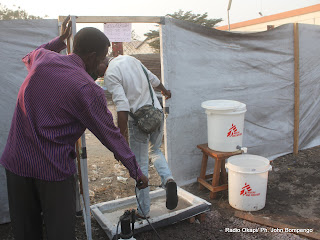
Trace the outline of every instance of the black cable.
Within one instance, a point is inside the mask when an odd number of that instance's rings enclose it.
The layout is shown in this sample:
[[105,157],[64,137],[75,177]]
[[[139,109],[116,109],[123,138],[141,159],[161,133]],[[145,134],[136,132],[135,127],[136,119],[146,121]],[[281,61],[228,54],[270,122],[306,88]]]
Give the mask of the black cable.
[[[143,215],[147,221],[148,223],[154,231],[159,239],[162,240],[155,228],[153,226],[148,219],[142,209],[137,195],[137,189],[139,188],[135,187],[135,193],[138,204],[141,211]],[[118,237],[118,232],[119,226],[121,222],[121,216],[117,224],[116,233],[116,240],[120,239]],[[137,168],[138,168],[136,164],[136,162],[134,163],[136,168],[135,171],[136,169],[136,178],[137,176]],[[158,185],[149,185],[148,183],[148,186],[152,186],[159,187]],[[134,232],[133,233],[134,235]]]
[[143,214],[144,218],[145,216],[145,221],[146,219],[148,223],[154,231],[159,239],[160,240],[162,240],[158,233],[151,223],[146,216],[141,207],[137,194],[137,186],[135,189],[136,198],[140,209]]
[[120,219],[119,219],[116,230],[116,240],[118,240],[118,228],[121,221]]
[[[148,223],[154,231],[159,239],[160,240],[162,240],[155,228],[153,226],[148,219],[142,209],[137,195],[137,189],[139,188],[135,187],[135,193],[137,201],[138,202],[139,208],[141,211],[143,215],[147,221]],[[135,168],[136,172],[136,179],[137,177],[137,168],[138,168],[136,164],[136,162],[134,162],[136,169]]]

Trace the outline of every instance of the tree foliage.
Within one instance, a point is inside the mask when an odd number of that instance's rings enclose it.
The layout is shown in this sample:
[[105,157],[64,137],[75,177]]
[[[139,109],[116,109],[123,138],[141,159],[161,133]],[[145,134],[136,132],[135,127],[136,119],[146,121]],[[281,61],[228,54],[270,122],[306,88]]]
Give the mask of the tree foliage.
[[[196,14],[191,12],[193,11],[188,11],[184,12],[183,10],[179,10],[178,12],[174,12],[173,14],[168,14],[165,16],[170,17],[182,20],[191,22],[207,27],[212,28],[218,23],[222,21],[222,19],[221,18],[217,19],[208,19],[208,14],[207,12],[203,14]],[[153,40],[148,43],[156,52],[159,52],[160,48],[159,30],[150,30],[148,33],[144,34],[147,38],[149,40]]]
[[6,20],[23,19],[41,19],[41,17],[32,15],[30,15],[24,10],[19,7],[15,10],[10,9],[0,3],[0,20]]
[[167,14],[166,16],[174,18],[199,24],[206,27],[212,28],[218,23],[222,21],[222,19],[208,19],[208,14],[207,12],[203,14],[195,14],[190,11],[185,12],[181,10],[179,10],[179,11],[172,14]]

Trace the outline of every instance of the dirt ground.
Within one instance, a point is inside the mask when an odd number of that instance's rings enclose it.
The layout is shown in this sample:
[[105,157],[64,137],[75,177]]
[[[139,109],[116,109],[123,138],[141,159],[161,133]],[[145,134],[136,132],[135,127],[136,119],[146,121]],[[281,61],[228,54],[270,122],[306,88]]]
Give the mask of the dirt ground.
[[[320,233],[320,147],[300,151],[298,155],[289,154],[278,158],[271,163],[273,169],[269,174],[266,205],[264,209],[251,213],[258,216],[292,226],[298,229],[311,229]],[[256,233],[243,232],[242,229],[249,229],[264,228],[265,226],[258,225],[238,218],[234,216],[236,210],[231,207],[228,202],[228,191],[219,192],[216,199],[210,200],[208,190],[199,190],[198,183],[183,186],[182,188],[207,201],[212,204],[211,211],[207,213],[205,221],[201,223],[197,221],[191,224],[187,220],[158,230],[161,239],[274,239],[304,239],[305,237],[296,235],[289,233],[260,232]],[[107,160],[106,157],[108,153],[94,150],[103,148],[93,135],[89,133],[87,143],[97,141],[94,146],[88,145],[89,174],[91,194],[95,193],[91,198],[91,204],[109,201],[115,199],[134,195],[134,181],[129,178],[129,174],[114,160]],[[93,239],[107,239],[107,236],[93,218]],[[149,178],[152,185],[160,185],[160,179],[153,167],[151,165]],[[136,235],[136,239],[158,239],[154,233],[151,231]],[[241,232],[231,233],[224,232],[226,228],[237,229],[241,229]],[[117,176],[128,178],[126,183],[117,180]],[[271,226],[267,231],[272,231]],[[90,151],[90,147],[94,148]],[[101,154],[100,158],[97,154]],[[108,177],[112,177],[111,181]]]
[[[320,232],[320,146],[301,151],[297,155],[289,154],[278,158],[271,162],[273,169],[269,174],[266,205],[264,209],[250,214],[278,223],[279,229],[284,224],[292,226],[296,229],[311,229],[315,232]],[[211,208],[203,222],[196,221],[192,223],[186,220],[169,226],[156,229],[162,240],[173,239],[182,240],[219,239],[307,239],[302,236],[284,232],[277,233],[272,231],[277,229],[244,220],[235,216],[236,210],[231,207],[228,202],[228,191],[218,192],[216,199],[209,199],[209,190],[199,190],[199,184],[196,183],[181,187],[187,191],[211,203]],[[88,160],[88,168],[91,205],[98,203],[134,195],[134,180],[130,178],[125,168],[114,159],[113,154],[100,143],[93,134],[88,131],[86,133]],[[106,234],[92,216],[92,228],[93,240],[108,239]],[[0,228],[0,239],[9,240],[13,239],[11,224],[2,224]],[[83,217],[77,217],[76,235],[78,240],[86,240]],[[134,237],[139,240],[147,240],[158,239],[153,231],[138,234]],[[155,185],[160,185],[160,179],[152,165],[149,174],[150,184]],[[109,109],[114,113],[114,106],[109,102]],[[237,230],[239,232],[227,232],[226,228]],[[257,233],[247,232],[257,228]],[[261,231],[265,227],[268,232]],[[151,186],[151,190],[156,188]]]

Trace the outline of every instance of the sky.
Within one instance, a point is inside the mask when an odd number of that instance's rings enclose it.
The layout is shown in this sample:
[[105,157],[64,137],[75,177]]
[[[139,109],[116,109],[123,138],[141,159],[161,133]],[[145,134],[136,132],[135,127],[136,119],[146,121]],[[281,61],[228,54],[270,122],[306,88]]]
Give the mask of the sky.
[[[208,13],[208,18],[222,18],[223,20],[217,26],[228,25],[228,20],[227,9],[229,0],[165,0],[151,1],[153,0],[127,0],[115,1],[105,0],[75,1],[57,0],[53,1],[35,0],[0,0],[0,3],[11,9],[15,6],[19,6],[29,14],[43,17],[47,15],[52,19],[57,19],[59,15],[64,16],[68,15],[85,16],[162,16],[179,11],[180,9],[184,11],[192,11],[193,13],[200,14]],[[259,14],[260,11],[264,17],[265,16],[305,7],[317,4],[320,4],[320,0],[232,0],[230,12],[230,24],[262,17]],[[148,32],[148,29],[135,29],[137,35],[143,35],[144,32]]]

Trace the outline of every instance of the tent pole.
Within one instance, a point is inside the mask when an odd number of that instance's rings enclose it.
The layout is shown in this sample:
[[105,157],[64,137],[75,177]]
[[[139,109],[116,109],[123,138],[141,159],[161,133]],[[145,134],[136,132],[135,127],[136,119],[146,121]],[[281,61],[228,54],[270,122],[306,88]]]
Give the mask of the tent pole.
[[[78,167],[77,168],[78,175],[77,173],[76,177],[76,193],[75,191],[76,197],[76,212],[78,213],[82,211],[81,203],[80,199],[80,195],[83,193],[82,188],[81,170],[80,165],[80,150],[79,145],[81,148],[81,140],[79,139],[76,143],[75,147],[76,151],[77,157],[75,161]],[[66,42],[67,48],[66,54],[71,54],[73,42],[73,38],[75,33],[75,31],[72,31],[72,35],[71,36],[67,38]],[[60,16],[59,15],[58,20],[59,34],[60,34],[62,22],[66,19]],[[72,25],[72,29],[75,29],[75,25]],[[80,183],[80,188],[79,185],[79,181]],[[80,179],[79,177],[80,175]]]
[[[87,238],[87,240],[92,240],[91,218],[90,211],[90,202],[89,191],[88,178],[87,157],[86,149],[85,132],[84,132],[81,137],[80,143],[78,142],[81,146],[80,167],[80,173],[81,173],[79,177],[81,178],[80,182],[81,186],[81,197],[80,195],[83,205],[83,214],[85,223]],[[69,45],[70,47],[70,51],[72,51],[73,47],[73,41],[77,31],[76,32],[76,27],[77,17],[75,16],[71,16],[72,26],[72,38]]]
[[293,152],[295,155],[298,154],[299,146],[299,112],[300,96],[299,75],[299,30],[298,23],[294,23],[294,139]]
[[[92,240],[91,218],[90,211],[90,201],[89,192],[88,179],[87,160],[86,147],[85,136],[84,132],[80,139],[76,143],[77,162],[78,170],[78,178],[80,185],[80,192],[76,190],[76,205],[81,208],[80,203],[80,199],[82,203],[82,208],[85,225],[87,237],[87,240]],[[71,16],[72,26],[72,34],[67,40],[67,54],[71,54],[73,47],[73,43],[74,37],[76,33],[76,16]],[[59,21],[61,22],[65,19],[59,16]],[[81,156],[80,153],[80,147],[81,149]],[[78,185],[78,182],[75,183]],[[60,23],[59,26],[60,28]]]
[[85,226],[86,228],[87,240],[92,240],[91,218],[90,211],[90,202],[89,191],[88,178],[87,157],[86,145],[85,132],[81,137],[81,160],[80,164],[81,172],[82,183],[83,193],[81,196],[81,198],[83,205],[83,211]]

